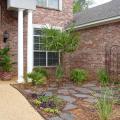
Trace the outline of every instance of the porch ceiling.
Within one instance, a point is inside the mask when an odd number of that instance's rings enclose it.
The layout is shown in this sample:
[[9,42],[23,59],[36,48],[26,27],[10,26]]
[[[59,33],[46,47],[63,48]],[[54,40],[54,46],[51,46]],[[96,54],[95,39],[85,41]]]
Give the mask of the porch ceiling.
[[13,10],[16,9],[14,10],[21,8],[22,9],[26,9],[35,10],[36,8],[36,2],[37,4],[36,0],[7,0],[7,7],[9,10]]

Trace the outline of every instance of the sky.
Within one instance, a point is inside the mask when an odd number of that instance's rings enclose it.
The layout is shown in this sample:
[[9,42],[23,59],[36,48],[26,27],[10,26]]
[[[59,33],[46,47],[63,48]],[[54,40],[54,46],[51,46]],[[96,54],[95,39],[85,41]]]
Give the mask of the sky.
[[94,0],[94,4],[89,7],[93,7],[107,2],[112,1],[110,0]]

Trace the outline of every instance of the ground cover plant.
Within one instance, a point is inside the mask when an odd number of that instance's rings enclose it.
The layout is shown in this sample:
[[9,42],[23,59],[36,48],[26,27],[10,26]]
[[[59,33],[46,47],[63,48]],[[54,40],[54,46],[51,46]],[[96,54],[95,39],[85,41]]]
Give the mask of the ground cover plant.
[[38,98],[34,100],[34,103],[36,107],[41,109],[42,111],[53,114],[59,114],[61,109],[61,105],[63,107],[64,104],[62,103],[64,103],[63,100],[62,100],[56,96],[52,95],[54,96],[50,96],[42,95],[38,97],[36,97]]

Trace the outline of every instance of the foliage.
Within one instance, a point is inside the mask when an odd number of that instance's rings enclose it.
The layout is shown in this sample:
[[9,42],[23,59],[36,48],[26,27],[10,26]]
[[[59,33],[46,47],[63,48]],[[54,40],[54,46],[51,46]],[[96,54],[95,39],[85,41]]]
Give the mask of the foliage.
[[41,85],[45,83],[47,78],[47,73],[44,69],[40,68],[35,68],[37,69],[34,69],[32,73],[30,73],[27,75],[29,79],[31,79],[33,84],[36,85]]
[[[78,45],[79,39],[77,34],[76,34],[72,28],[69,28],[71,29],[65,31],[61,30],[57,30],[51,27],[52,28],[43,28],[43,33],[45,37],[43,37],[43,41],[45,46],[44,47],[49,51],[59,51],[61,53],[61,57],[62,59],[62,55],[66,53],[70,53],[76,50],[76,49]],[[57,81],[63,77],[63,71],[61,67],[62,66],[58,66],[56,70],[56,75]],[[61,65],[63,61],[62,60],[61,58]]]
[[56,96],[50,96],[42,95],[38,97],[34,102],[34,103],[37,107],[41,108],[46,112],[56,114],[60,113],[59,112],[59,107],[63,102],[61,99]]
[[110,98],[108,97],[112,95],[112,90],[108,88],[105,88],[103,91],[102,95],[100,96],[102,97],[97,98],[96,108],[98,112],[100,120],[109,120],[110,117],[112,112],[112,109],[114,102],[113,98]]
[[52,108],[45,108],[44,111],[48,113],[59,114],[59,110],[55,108],[50,109]]
[[[41,103],[44,103],[40,105],[43,105],[44,108],[46,106],[46,107],[55,108],[62,102],[61,99],[58,98],[57,96],[45,96],[45,95],[41,96],[37,99],[42,102]],[[44,105],[46,105],[44,106]],[[46,103],[46,104],[45,104]]]
[[93,4],[93,0],[74,0],[73,9],[73,13],[77,13],[83,10],[88,9],[89,5]]
[[13,64],[11,59],[9,55],[10,48],[3,48],[5,49],[1,49],[0,52],[0,70],[4,72],[10,72],[12,69],[12,64]]
[[71,76],[70,74],[71,80],[72,80],[76,83],[79,84],[83,83],[87,78],[87,72],[85,70],[81,69],[75,69],[71,71]]
[[42,74],[47,77],[48,75],[47,71],[46,70],[46,69],[39,67],[35,68],[34,67],[34,71]]
[[44,44],[46,48],[47,49],[51,51],[60,51],[62,53],[67,53],[75,51],[75,50],[77,47],[79,39],[78,40],[77,34],[76,36],[73,32],[72,34],[73,30],[74,29],[72,29],[65,31],[57,30],[53,28],[44,28],[43,30],[44,36],[48,36],[43,38],[45,40],[42,40],[46,43]]
[[107,72],[105,71],[107,70],[102,69],[98,71],[98,76],[101,84],[105,86],[106,85],[109,83],[109,77]]
[[38,107],[41,103],[42,102],[36,99],[34,102],[34,104]]
[[58,65],[56,69],[56,74],[55,75],[57,80],[61,79],[63,77],[64,73],[61,65]]

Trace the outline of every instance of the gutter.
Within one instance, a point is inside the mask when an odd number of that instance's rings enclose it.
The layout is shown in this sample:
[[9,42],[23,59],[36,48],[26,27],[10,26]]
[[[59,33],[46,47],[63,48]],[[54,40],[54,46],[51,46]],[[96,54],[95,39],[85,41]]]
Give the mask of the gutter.
[[76,30],[83,29],[96,26],[101,25],[104,23],[106,24],[112,22],[112,21],[116,22],[120,21],[120,16],[116,16],[118,17],[114,17],[107,19],[102,20],[89,23],[81,25],[74,27]]

